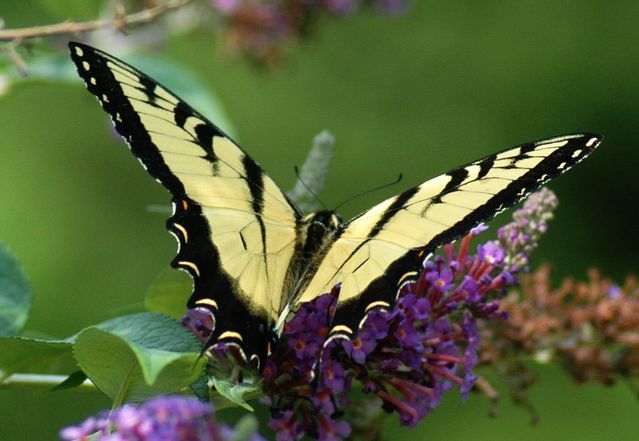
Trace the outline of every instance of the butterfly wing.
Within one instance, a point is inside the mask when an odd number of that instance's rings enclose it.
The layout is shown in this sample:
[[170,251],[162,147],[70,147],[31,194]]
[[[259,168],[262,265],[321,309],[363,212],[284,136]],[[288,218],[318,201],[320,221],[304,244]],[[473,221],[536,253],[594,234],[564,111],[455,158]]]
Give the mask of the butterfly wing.
[[440,246],[462,236],[479,223],[490,219],[503,210],[511,206],[552,178],[566,171],[589,154],[600,143],[601,137],[593,134],[578,134],[538,141],[497,153],[446,173],[384,201],[363,213],[345,225],[317,268],[316,272],[297,300],[302,303],[328,291],[337,283],[341,283],[339,299],[333,323],[335,332],[351,333],[369,309],[375,306],[387,307],[393,304],[396,295],[398,282],[405,273],[419,269],[424,257]]
[[178,239],[178,253],[172,262],[173,266],[187,271],[194,278],[194,290],[189,302],[189,307],[203,306],[211,310],[216,318],[215,331],[210,343],[221,340],[237,344],[249,358],[256,355],[260,361],[265,355],[271,325],[281,308],[281,295],[290,261],[294,255],[299,214],[282,192],[253,159],[220,130],[176,96],[149,77],[123,62],[101,51],[79,43],[70,43],[71,56],[88,89],[98,100],[145,169],[173,195],[173,213],[167,222],[167,228]]

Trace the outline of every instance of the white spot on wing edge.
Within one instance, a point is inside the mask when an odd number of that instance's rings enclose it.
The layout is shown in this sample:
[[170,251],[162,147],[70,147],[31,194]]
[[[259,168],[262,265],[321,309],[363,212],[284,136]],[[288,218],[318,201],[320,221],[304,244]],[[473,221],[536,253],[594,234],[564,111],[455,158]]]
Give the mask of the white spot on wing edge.
[[572,155],[572,158],[576,158],[580,156],[583,151],[580,149],[576,150],[575,150]]
[[366,309],[365,307],[365,312],[367,313],[372,309],[378,307],[389,308],[390,306],[390,304],[384,301],[374,301],[367,305]]
[[410,271],[408,272],[403,274],[400,278],[397,284],[399,285],[401,284],[407,279],[415,277],[419,274],[417,271]]
[[185,243],[188,243],[188,233],[186,229],[181,225],[176,223],[172,223],[174,224],[172,225],[182,233],[183,237]]
[[243,342],[243,339],[240,333],[233,331],[225,331],[218,337],[218,341],[227,338],[231,338],[236,339],[242,342]]
[[345,325],[335,325],[330,331],[331,334],[338,333],[350,335],[353,335],[353,332],[351,328]]
[[77,55],[81,57],[85,54],[84,53],[82,49],[80,47],[76,46],[75,47],[75,51],[76,55]]
[[598,138],[594,137],[590,139],[589,139],[587,143],[586,144],[587,147],[592,147],[597,141],[598,143]]
[[212,299],[201,299],[194,302],[198,305],[205,305],[210,306],[216,309],[216,310],[219,309],[217,302],[216,302]]
[[[141,158],[137,158],[139,162],[145,171],[148,171],[148,169],[146,165]],[[161,183],[160,181],[156,179],[157,182]]]
[[199,269],[195,263],[188,261],[178,261],[177,264],[186,267],[191,268],[198,277],[200,277],[200,273]]
[[90,69],[90,64],[86,61],[82,61],[82,67],[87,71],[91,70]]
[[177,253],[175,254],[179,254],[180,253],[181,245],[181,241],[180,239],[174,231],[168,230],[169,234],[170,234],[176,239],[177,243]]
[[342,333],[337,333],[332,335],[327,339],[326,339],[323,345],[323,347],[327,347],[331,341],[338,339],[347,340],[351,339],[346,335]]

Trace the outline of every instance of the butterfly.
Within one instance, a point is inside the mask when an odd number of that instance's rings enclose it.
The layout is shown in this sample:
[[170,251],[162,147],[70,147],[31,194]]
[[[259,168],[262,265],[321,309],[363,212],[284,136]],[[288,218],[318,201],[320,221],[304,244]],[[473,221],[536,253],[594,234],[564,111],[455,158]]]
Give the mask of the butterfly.
[[145,74],[113,56],[85,44],[69,42],[71,57],[88,89],[98,100],[147,172],[171,193],[173,211],[166,228],[177,238],[178,251],[171,265],[192,275],[194,288],[187,307],[209,309],[216,323],[207,347],[222,342],[235,345],[254,366],[263,365],[270,343],[288,314],[303,302],[309,301],[341,284],[331,327],[331,335],[352,337],[369,310],[393,307],[399,283],[416,274],[425,258],[439,246],[459,238],[480,222],[486,221],[585,158],[603,139],[592,133],[566,135],[524,144],[464,165],[407,190],[376,205],[345,223],[331,210],[304,215],[266,173],[239,145],[185,102]]

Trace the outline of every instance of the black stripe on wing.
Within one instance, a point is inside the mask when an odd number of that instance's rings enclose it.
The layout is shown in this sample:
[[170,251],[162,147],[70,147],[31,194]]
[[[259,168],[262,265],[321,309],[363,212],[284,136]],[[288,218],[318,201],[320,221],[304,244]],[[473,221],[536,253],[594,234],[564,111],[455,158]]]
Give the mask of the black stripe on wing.
[[[194,280],[194,289],[186,307],[191,309],[202,307],[209,309],[213,314],[216,323],[207,348],[220,340],[236,344],[244,351],[243,355],[250,359],[252,355],[256,355],[262,368],[267,352],[267,347],[270,335],[269,313],[264,311],[254,314],[239,300],[241,289],[236,281],[223,271],[219,252],[210,240],[210,229],[208,223],[202,214],[201,207],[189,200],[173,199],[174,214],[167,220],[167,228],[178,241],[178,251],[170,266],[188,272]],[[241,336],[241,340],[228,333],[228,330],[237,333]]]
[[[332,325],[345,325],[352,329],[356,329],[370,304],[380,301],[393,305],[397,294],[397,283],[403,275],[421,268],[424,257],[436,250],[439,246],[449,243],[468,233],[472,228],[491,219],[502,211],[516,204],[545,183],[563,173],[582,160],[596,148],[603,138],[599,135],[587,133],[556,138],[557,142],[566,139],[567,143],[550,154],[518,179],[512,181],[482,205],[435,236],[424,246],[409,251],[389,265],[383,275],[374,280],[354,299],[338,305]],[[502,152],[488,156],[482,159],[450,171],[446,175],[451,178],[441,193],[432,199],[432,203],[438,203],[446,194],[456,191],[468,175],[467,167],[479,165],[479,172],[475,180],[480,180],[488,174],[499,155],[513,149],[507,149]],[[366,240],[357,249],[367,242],[375,238],[387,223],[396,216],[400,216],[408,205],[416,202],[410,199],[419,192],[420,185],[398,195],[369,233]],[[545,139],[520,146],[516,160],[523,160],[538,147],[551,143],[554,139]]]
[[[170,169],[130,101],[108,63],[117,66],[119,74],[127,76],[127,83],[143,93],[147,104],[158,108],[160,100],[167,107],[166,98],[157,94],[159,85],[152,79],[129,65],[101,51],[84,44],[69,42],[72,59],[89,92],[96,96],[102,107],[110,116],[118,133],[126,140],[132,153],[139,159],[148,173],[169,190],[174,197],[174,215],[167,220],[167,227],[179,242],[178,253],[171,263],[173,267],[187,271],[194,279],[194,288],[188,306],[192,308],[196,306],[205,307],[215,313],[216,326],[211,343],[226,332],[228,336],[224,340],[240,345],[249,359],[255,353],[261,362],[266,355],[268,331],[266,311],[260,311],[258,315],[252,314],[240,300],[239,286],[221,267],[219,252],[212,243],[210,227],[199,205],[190,198],[181,181]],[[211,176],[215,175],[219,158],[214,154],[213,137],[227,137],[224,133],[176,96],[163,87],[163,92],[175,100],[173,112],[174,121],[167,120],[166,124],[183,128],[191,116],[203,122],[193,128],[196,138],[192,140],[202,148],[202,158],[211,163]],[[253,201],[254,214],[261,227],[263,248],[266,253],[265,228],[261,217],[264,197],[263,170],[246,154],[243,160],[244,170],[237,171],[248,184]],[[204,304],[196,302],[203,300],[211,300]]]
[[[176,197],[187,197],[183,184],[170,170],[137,113],[124,93],[107,62],[113,63],[134,74],[132,80],[138,82],[139,88],[147,97],[150,105],[156,106],[156,82],[138,70],[103,52],[81,43],[70,42],[69,45],[72,59],[76,65],[78,73],[84,81],[88,90],[97,97],[102,107],[110,116],[117,131],[127,142],[131,151],[143,164],[146,170]],[[203,150],[203,156],[211,159],[215,158],[212,148],[212,136],[227,136],[213,124],[205,124],[199,129],[202,134],[198,140]],[[198,113],[176,97],[178,104],[174,112],[175,116],[174,124],[181,127],[189,116],[195,116],[204,120]]]
[[252,199],[252,208],[256,215],[256,219],[259,225],[261,234],[264,265],[268,275],[267,249],[265,225],[262,216],[264,208],[264,177],[263,172],[254,160],[247,155],[245,155],[242,161],[249,189]]

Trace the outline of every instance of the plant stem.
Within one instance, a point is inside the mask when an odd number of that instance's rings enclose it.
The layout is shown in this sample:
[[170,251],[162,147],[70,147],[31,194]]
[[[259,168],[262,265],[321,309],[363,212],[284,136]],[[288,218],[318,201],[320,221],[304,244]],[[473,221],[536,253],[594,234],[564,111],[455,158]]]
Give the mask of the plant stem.
[[171,0],[153,7],[147,8],[127,15],[122,11],[117,11],[114,19],[101,19],[82,22],[77,22],[69,20],[59,23],[54,24],[21,28],[13,29],[0,29],[0,41],[15,41],[20,42],[31,38],[80,33],[90,31],[108,28],[121,29],[150,22],[162,15],[168,12],[182,7],[191,2],[191,0]]
[[131,379],[136,365],[132,365],[128,372],[126,377],[120,387],[113,401],[111,411],[123,404],[127,395],[129,391],[129,387],[131,383]]

